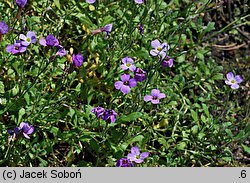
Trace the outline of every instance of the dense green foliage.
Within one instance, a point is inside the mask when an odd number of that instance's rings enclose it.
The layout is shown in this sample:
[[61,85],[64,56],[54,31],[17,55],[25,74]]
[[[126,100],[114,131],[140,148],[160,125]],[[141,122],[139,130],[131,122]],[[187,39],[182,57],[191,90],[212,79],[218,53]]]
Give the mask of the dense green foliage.
[[[11,29],[4,37],[0,45],[0,100],[0,166],[115,166],[117,160],[128,155],[132,146],[138,146],[143,151],[150,152],[149,156],[143,163],[135,166],[243,166],[248,163],[250,150],[249,143],[250,128],[249,119],[249,85],[249,72],[244,73],[234,65],[227,67],[215,61],[211,47],[213,39],[220,33],[237,30],[232,26],[243,24],[249,24],[245,11],[236,16],[234,24],[218,28],[216,22],[207,19],[207,13],[215,11],[218,6],[211,1],[207,0],[196,2],[174,0],[170,1],[156,0],[148,0],[143,4],[137,4],[132,0],[97,0],[92,6],[84,0],[62,0],[38,1],[30,0],[22,11],[20,19],[16,18],[18,8],[14,1],[0,2],[0,21],[5,20]],[[126,95],[115,89],[114,84],[124,72],[120,67],[122,58],[127,56],[134,58],[136,66],[141,68],[147,72],[147,80],[139,83]],[[38,40],[27,48],[26,52],[16,55],[6,52],[6,46],[13,43],[21,33],[26,34],[28,30],[35,31]],[[150,56],[151,43],[155,38],[170,45],[167,55],[174,59],[174,65],[170,68],[162,67],[157,57]],[[40,45],[38,39],[52,33],[67,51],[67,56],[50,58],[56,52],[55,48],[48,49]],[[35,127],[34,133],[27,139],[22,136],[14,141],[8,142],[9,135],[6,130],[19,126],[24,120]],[[115,124],[98,118],[90,111],[96,106],[101,106],[107,109],[114,109],[118,115]],[[226,74],[231,71],[242,76],[243,80],[239,89],[234,90],[225,84]],[[167,96],[160,100],[160,104],[154,105],[143,100],[144,96],[150,94],[151,90],[157,88]],[[103,32],[94,36],[90,32],[111,23],[114,24],[109,38],[105,41]],[[85,57],[82,67],[73,67],[71,59],[73,53],[80,53]],[[241,154],[245,160],[240,162],[233,150],[235,145],[243,150]],[[142,36],[138,28],[139,23],[145,28]],[[249,56],[245,53],[244,59],[249,61]]]

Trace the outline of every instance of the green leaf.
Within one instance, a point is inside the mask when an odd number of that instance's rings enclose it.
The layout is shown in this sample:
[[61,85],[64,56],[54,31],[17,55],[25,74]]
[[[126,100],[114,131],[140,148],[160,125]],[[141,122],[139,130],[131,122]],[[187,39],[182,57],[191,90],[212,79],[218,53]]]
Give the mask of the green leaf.
[[95,95],[95,91],[89,91],[87,98],[87,102],[89,105],[91,101],[94,95]]
[[22,117],[25,113],[25,109],[23,108],[21,108],[18,113],[18,124],[22,119]]
[[227,162],[233,161],[232,160],[232,158],[230,157],[222,157],[223,160]]
[[203,140],[203,137],[206,135],[202,132],[201,131],[198,135],[198,139],[201,140]]
[[196,56],[197,56],[197,58],[201,59],[199,60],[204,60],[204,54],[200,52],[198,52]]
[[143,140],[144,136],[143,135],[139,135],[135,137],[129,142],[132,143],[137,142],[141,142]]
[[191,131],[193,135],[197,134],[199,129],[198,125],[196,125],[192,127],[191,130]]
[[38,158],[40,162],[39,166],[42,167],[47,167],[48,166],[48,162],[40,157],[38,155],[37,159]]
[[0,82],[0,93],[5,93],[4,86],[3,82],[1,80]]
[[249,155],[250,153],[250,147],[247,146],[243,144],[240,145],[243,147],[244,151],[248,153]]
[[128,122],[133,121],[142,116],[142,113],[138,112],[134,112],[126,116],[122,116],[119,120],[123,122]]
[[230,129],[225,129],[225,131],[232,139],[233,135]]
[[141,49],[136,52],[136,56],[140,58],[147,58],[148,56],[148,51],[144,48],[142,47]]
[[210,84],[206,82],[204,82],[204,87],[205,85],[207,89],[211,92],[213,92],[213,90]]
[[199,121],[198,120],[198,116],[197,112],[191,109],[191,115],[195,122]]
[[93,138],[89,135],[85,135],[81,136],[78,140],[82,142],[91,142],[89,141]]
[[[15,78],[15,71],[12,69],[8,69],[7,74],[10,78]],[[14,66],[16,65],[13,64],[14,69],[15,67]],[[17,73],[19,73],[18,71]],[[18,70],[18,69],[17,68],[17,70]]]
[[69,112],[68,114],[72,119],[75,114],[75,110],[71,108],[69,108]]
[[250,123],[247,127],[246,125],[245,132],[249,137],[250,135]]
[[244,130],[239,130],[241,131],[237,134],[238,135],[234,137],[235,140],[239,140],[244,139],[248,136],[247,135]]
[[182,55],[178,57],[177,56],[177,61],[178,63],[182,63],[182,62],[186,61],[186,55],[184,54]]
[[120,145],[120,146],[122,150],[126,150],[129,144],[126,142],[124,142],[124,143]]
[[50,129],[50,133],[57,134],[59,130],[59,128],[55,127],[51,127]]
[[224,78],[223,74],[219,73],[218,73],[212,77],[212,80],[222,80]]
[[202,103],[202,107],[207,117],[210,117],[210,115],[207,105],[203,104]]
[[173,106],[177,106],[179,104],[175,101],[172,101],[167,104],[167,105],[172,107]]
[[177,144],[176,148],[179,150],[185,150],[187,145],[185,142],[181,142]]
[[24,94],[24,98],[28,106],[30,103],[30,98],[28,92]]
[[17,94],[19,91],[19,87],[20,86],[16,85],[12,88],[12,92],[13,96],[17,95]]
[[206,32],[210,32],[210,31],[215,29],[214,25],[215,27],[215,22],[209,22],[205,30]]
[[80,13],[79,13],[75,15],[78,19],[79,17],[79,19],[83,25],[84,24],[86,26],[88,27],[86,28],[89,28],[93,26],[94,26],[94,25],[87,15]]
[[166,148],[170,147],[169,146],[165,138],[160,138],[159,137],[158,142],[164,146]]
[[206,118],[202,113],[201,117],[201,121],[205,123],[206,123]]
[[61,9],[60,4],[60,0],[54,0],[54,3],[58,9]]

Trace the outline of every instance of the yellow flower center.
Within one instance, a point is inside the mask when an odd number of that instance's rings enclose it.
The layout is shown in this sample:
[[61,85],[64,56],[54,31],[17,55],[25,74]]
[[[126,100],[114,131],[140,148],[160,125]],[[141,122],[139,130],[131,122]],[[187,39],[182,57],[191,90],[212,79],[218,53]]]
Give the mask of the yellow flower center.
[[132,65],[130,63],[126,63],[126,66],[129,67]]
[[237,82],[233,79],[232,78],[231,83],[235,84],[233,83],[235,83]]
[[30,38],[27,38],[26,41],[29,42],[31,41]]
[[162,49],[161,47],[157,47],[157,49],[159,52],[163,50]]

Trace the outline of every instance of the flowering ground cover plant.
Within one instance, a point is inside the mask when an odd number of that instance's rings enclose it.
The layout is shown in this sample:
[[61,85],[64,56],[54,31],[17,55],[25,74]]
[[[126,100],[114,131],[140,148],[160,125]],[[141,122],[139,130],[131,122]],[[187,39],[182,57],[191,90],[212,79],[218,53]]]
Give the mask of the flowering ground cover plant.
[[249,117],[249,66],[249,48],[247,44],[249,25],[245,9],[235,9],[233,13],[224,12],[224,3],[231,3],[233,8],[233,1],[223,2],[219,5],[207,0],[196,2],[192,1],[136,0],[127,1],[121,0],[103,1],[99,0],[69,1],[36,1],[18,0],[0,2],[0,62],[0,143],[2,144],[0,152],[0,166],[66,166],[109,167],[218,166],[244,166],[250,163],[248,157],[250,152],[249,141],[250,130]]

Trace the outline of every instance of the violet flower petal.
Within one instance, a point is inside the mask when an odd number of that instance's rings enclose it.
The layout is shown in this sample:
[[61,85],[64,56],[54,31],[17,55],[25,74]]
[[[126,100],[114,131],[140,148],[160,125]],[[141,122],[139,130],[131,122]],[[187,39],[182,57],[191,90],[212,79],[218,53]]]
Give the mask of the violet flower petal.
[[121,80],[124,81],[122,82],[129,81],[130,77],[130,75],[128,74],[122,74],[121,76]]
[[129,93],[130,91],[130,87],[126,85],[123,85],[120,90],[125,94]]
[[143,152],[142,154],[141,152],[140,159],[144,159],[148,157],[149,156],[149,152]]
[[156,39],[151,42],[151,46],[154,48],[156,48],[161,45],[158,39]]
[[230,80],[234,78],[234,76],[232,72],[230,72],[226,74],[227,79]]
[[151,91],[151,95],[154,96],[158,96],[160,92],[158,89],[154,89]]
[[159,104],[159,102],[160,104],[159,99],[153,99],[151,100],[152,104]]
[[129,68],[130,71],[134,72],[136,70],[136,66],[135,65],[131,65]]
[[30,134],[34,132],[34,127],[32,126],[30,126],[29,130],[25,133]]
[[138,4],[140,4],[144,3],[144,0],[136,0],[134,1]]
[[234,84],[232,84],[231,87],[233,89],[238,89],[239,87],[240,86],[236,83]]
[[123,85],[123,82],[122,81],[119,81],[115,82],[115,88],[118,90],[120,90]]
[[7,52],[12,53],[13,48],[14,50],[14,45],[7,45],[6,50]]
[[137,84],[136,79],[133,78],[129,80],[129,86],[132,88],[136,86]]
[[241,76],[240,75],[236,75],[235,78],[236,83],[241,83],[243,80]]
[[158,99],[165,98],[167,96],[163,93],[159,93],[158,95]]
[[146,101],[147,102],[152,100],[152,96],[151,95],[148,95],[144,96],[144,101]]
[[91,4],[95,3],[96,0],[86,0],[87,3]]
[[19,48],[19,52],[22,53],[26,51],[27,49],[27,47],[26,46],[22,46]]
[[131,153],[134,154],[139,155],[140,153],[139,147],[135,146],[131,148]]
[[29,135],[23,132],[24,137],[28,139],[30,139],[30,137],[28,136]]
[[43,46],[47,46],[45,38],[41,38],[39,41],[39,43]]

